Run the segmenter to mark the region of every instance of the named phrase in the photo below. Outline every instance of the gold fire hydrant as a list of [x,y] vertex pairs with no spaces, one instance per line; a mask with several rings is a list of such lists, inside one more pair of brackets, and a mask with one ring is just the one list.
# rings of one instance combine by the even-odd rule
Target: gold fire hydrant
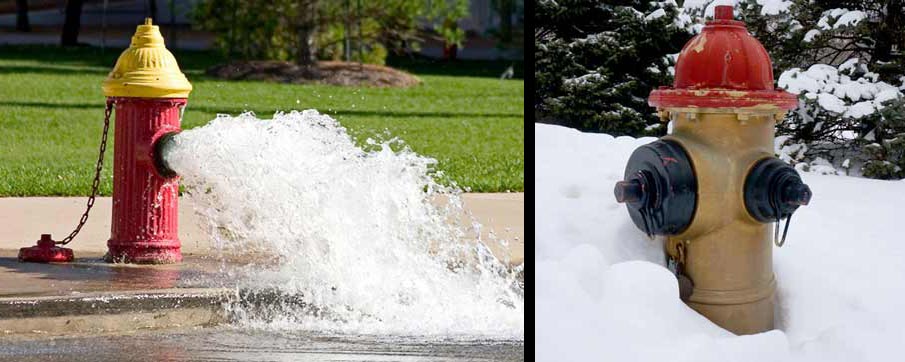
[[662,87],[650,93],[649,104],[658,108],[661,117],[674,125],[671,134],[637,149],[628,162],[624,180],[617,183],[615,190],[617,201],[626,204],[633,222],[648,235],[666,236],[665,247],[668,265],[678,278],[681,297],[689,306],[720,326],[736,334],[754,334],[772,329],[776,284],[772,267],[772,243],[782,246],[787,228],[779,238],[779,221],[786,218],[786,228],[793,211],[810,201],[811,192],[791,166],[774,157],[774,126],[797,102],[797,96],[773,87],[772,64],[763,46],[748,33],[743,22],[733,20],[733,6],[716,6],[714,19],[684,46],[677,60],[674,88]]

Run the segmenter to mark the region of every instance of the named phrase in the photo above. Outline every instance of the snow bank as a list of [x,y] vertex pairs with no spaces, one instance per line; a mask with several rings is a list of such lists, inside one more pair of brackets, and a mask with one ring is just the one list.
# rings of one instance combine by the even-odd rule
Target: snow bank
[[905,183],[806,173],[802,175],[814,192],[813,202],[794,215],[786,246],[774,250],[774,262],[778,285],[777,330],[751,336],[735,336],[713,324],[680,302],[675,280],[665,268],[661,241],[651,241],[632,225],[624,206],[613,201],[612,184],[621,179],[626,161],[634,148],[654,140],[581,133],[564,127],[536,124],[536,194],[535,215],[537,266],[537,358],[542,361],[867,361],[899,361],[905,329],[905,264],[898,257],[905,256],[905,242],[900,233],[901,211],[905,204]]
[[[806,70],[798,68],[793,68],[783,72],[779,77],[778,85],[792,93],[804,95],[808,99],[816,99],[821,108],[842,115],[854,118],[860,118],[874,113],[884,107],[881,102],[903,96],[901,92],[894,86],[888,83],[876,80],[876,73],[869,72],[864,64],[860,63],[857,58],[852,58],[836,67],[825,64],[814,64]],[[855,79],[852,78],[851,74],[862,74]]]

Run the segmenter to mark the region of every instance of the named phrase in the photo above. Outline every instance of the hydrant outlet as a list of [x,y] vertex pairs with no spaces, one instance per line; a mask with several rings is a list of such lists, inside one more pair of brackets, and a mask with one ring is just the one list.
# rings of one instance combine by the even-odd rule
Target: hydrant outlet
[[643,185],[639,179],[633,179],[628,181],[621,181],[617,182],[614,191],[617,202],[622,203],[636,203],[642,201],[644,195],[643,192],[644,188]]
[[810,188],[804,183],[793,167],[776,158],[768,158],[756,163],[745,182],[745,201],[746,207],[751,216],[763,223],[769,223],[791,216],[800,206],[809,204],[812,194]]
[[649,236],[658,235],[674,235],[683,231],[691,222],[695,209],[697,185],[692,166],[687,154],[678,143],[668,140],[659,140],[640,147],[633,152],[627,165],[623,181],[617,182],[614,189],[616,201],[625,204],[635,225]]
[[155,167],[160,175],[167,178],[171,178],[179,175],[176,171],[172,169],[166,159],[166,156],[174,146],[175,140],[174,142],[175,136],[179,134],[179,130],[174,132],[170,132],[163,135],[155,142],[153,156]]

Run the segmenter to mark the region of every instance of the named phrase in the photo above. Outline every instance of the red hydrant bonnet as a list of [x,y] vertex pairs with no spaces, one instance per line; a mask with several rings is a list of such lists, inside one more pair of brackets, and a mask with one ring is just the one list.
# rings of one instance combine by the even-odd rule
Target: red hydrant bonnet
[[733,6],[716,6],[714,20],[708,21],[700,34],[692,38],[683,48],[679,54],[675,68],[675,78],[674,87],[662,87],[651,92],[649,99],[649,105],[659,108],[682,108],[691,107],[714,108],[739,108],[746,107],[791,109],[797,106],[797,96],[774,87],[772,64],[769,55],[760,42],[748,33],[744,23],[733,19]]

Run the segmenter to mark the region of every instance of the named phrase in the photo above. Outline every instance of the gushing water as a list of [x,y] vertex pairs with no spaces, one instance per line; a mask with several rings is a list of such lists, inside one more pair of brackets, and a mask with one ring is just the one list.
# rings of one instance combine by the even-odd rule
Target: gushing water
[[169,165],[180,174],[188,194],[211,229],[213,239],[226,251],[258,254],[265,260],[244,278],[243,285],[258,290],[276,290],[279,295],[296,297],[302,303],[287,303],[285,298],[276,298],[269,310],[233,306],[242,323],[256,327],[362,333],[431,335],[477,335],[522,339],[524,331],[524,295],[513,271],[490,253],[488,248],[467,234],[470,225],[455,221],[463,211],[457,190],[436,183],[435,160],[417,155],[405,148],[396,152],[389,146],[396,141],[378,142],[368,139],[369,150],[359,148],[336,120],[311,109],[303,112],[277,113],[272,120],[262,120],[249,113],[234,117],[220,115],[208,125],[180,133],[165,156]]

